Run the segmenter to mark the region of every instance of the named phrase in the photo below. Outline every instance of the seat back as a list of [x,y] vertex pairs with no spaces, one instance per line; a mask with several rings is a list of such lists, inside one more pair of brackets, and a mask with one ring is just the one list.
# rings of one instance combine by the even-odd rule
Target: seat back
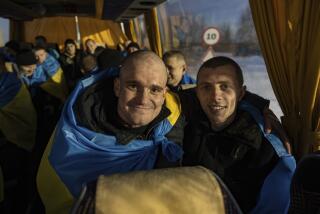
[[290,206],[289,213],[294,214],[299,214],[320,213],[320,173],[319,175],[320,167],[320,154],[312,154],[303,158],[299,163],[297,167],[296,171],[292,180],[291,189],[291,201]]
[[219,178],[210,171],[202,167],[182,167],[180,168],[174,168],[132,172],[121,174],[116,174],[109,176],[100,176],[96,184],[89,184],[76,204],[72,213],[94,213],[105,213],[112,214],[129,213],[133,214],[144,213],[182,213],[186,214],[190,213],[215,213],[219,214],[228,213],[241,213],[241,212],[233,197]]

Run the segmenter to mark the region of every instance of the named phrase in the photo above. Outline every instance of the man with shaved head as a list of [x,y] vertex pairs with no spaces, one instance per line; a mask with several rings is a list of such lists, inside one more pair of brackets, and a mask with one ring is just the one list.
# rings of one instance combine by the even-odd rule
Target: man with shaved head
[[139,54],[135,54],[137,57],[131,57],[124,63],[120,73],[120,77],[116,79],[114,88],[116,96],[118,97],[118,107],[117,111],[120,116],[128,127],[134,128],[146,125],[159,115],[160,112],[165,99],[167,76],[166,69],[160,58],[156,55],[150,52],[142,52]]
[[167,74],[165,65],[157,55],[149,51],[139,51],[130,55],[121,65],[119,77],[113,78],[108,77],[108,72],[101,72],[80,81],[66,104],[59,122],[42,159],[37,179],[39,192],[46,209],[46,213],[68,213],[74,197],[79,196],[82,185],[94,180],[101,174],[105,175],[140,170],[147,170],[157,168],[163,168],[179,166],[182,155],[181,145],[183,137],[183,126],[184,122],[181,116],[181,110],[178,98],[172,93],[167,91],[166,85],[167,81]]
[[171,90],[175,92],[176,92],[185,88],[188,88],[185,86],[189,85],[189,86],[196,83],[196,81],[186,72],[187,68],[185,57],[181,51],[173,50],[171,51],[167,51],[163,56],[163,60],[168,70],[168,82],[167,84],[170,89]]

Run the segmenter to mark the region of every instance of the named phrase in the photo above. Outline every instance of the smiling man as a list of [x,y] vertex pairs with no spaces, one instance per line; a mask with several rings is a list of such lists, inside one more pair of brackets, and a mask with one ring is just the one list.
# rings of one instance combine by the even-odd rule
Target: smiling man
[[[120,77],[115,80],[115,93],[118,98],[119,96],[117,111],[120,117],[128,127],[135,128],[147,125],[151,121],[158,115],[162,109],[166,92],[166,87],[167,77],[163,64],[157,61],[158,58],[148,56],[143,63],[139,60],[133,60],[129,63],[124,64],[120,73]],[[151,69],[147,66],[149,65],[157,64],[162,65]]]
[[243,78],[240,72],[240,69],[235,67],[234,65],[226,64],[214,68],[204,65],[199,76],[200,77],[197,88],[196,92],[202,108],[208,118],[210,122],[211,127],[214,131],[218,131],[223,129],[231,123],[235,119],[236,113],[236,107],[239,102],[243,97],[245,93],[245,86],[243,86]]
[[18,71],[19,75],[28,88],[31,92],[32,96],[36,95],[40,89],[44,91],[50,95],[63,101],[66,99],[68,93],[64,77],[63,72],[58,61],[52,56],[46,52],[45,48],[41,46],[36,46],[33,52],[27,50],[17,54],[17,64],[19,67]]
[[[241,102],[245,92],[245,87],[243,84],[243,77],[241,69],[237,63],[231,59],[226,57],[215,57],[205,62],[200,68],[198,73],[197,80],[196,94],[204,113],[202,118],[198,118],[189,122],[188,126],[185,130],[184,147],[184,165],[202,165],[216,172],[223,180],[229,188],[245,213],[252,211],[255,213],[286,213],[289,204],[290,186],[290,179],[295,167],[295,161],[285,150],[279,139],[273,134],[269,135],[264,133],[263,126],[263,117],[259,110],[243,102]],[[266,183],[269,185],[268,188],[262,186]],[[269,177],[272,172],[273,176]]]
[[102,174],[108,175],[117,173],[158,168],[163,168],[179,166],[182,156],[183,122],[179,100],[175,95],[166,90],[167,75],[165,65],[159,57],[150,51],[138,51],[129,56],[123,63],[118,78],[108,78],[108,72],[100,72],[83,80],[77,85],[65,107],[52,139],[47,148],[41,162],[37,180],[39,192],[46,208],[46,213],[69,213],[74,198],[79,196],[82,185],[95,179]]
[[172,51],[165,52],[163,56],[163,60],[168,70],[168,82],[167,84],[170,89],[175,92],[179,91],[179,90],[183,89],[183,86],[186,85],[194,84],[197,82],[186,72],[187,68],[186,61],[184,56],[181,51],[172,50]]

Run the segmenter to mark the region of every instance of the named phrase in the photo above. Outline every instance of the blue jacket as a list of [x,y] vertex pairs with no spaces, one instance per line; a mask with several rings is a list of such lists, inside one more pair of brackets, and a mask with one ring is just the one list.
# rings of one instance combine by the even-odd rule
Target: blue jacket
[[49,54],[47,54],[47,58],[46,59],[42,64],[38,64],[35,71],[34,71],[33,75],[29,77],[22,75],[22,79],[25,84],[30,87],[37,86],[38,86],[45,82],[49,79],[57,72],[60,67],[60,65],[58,61],[52,56]]
[[196,80],[192,78],[189,74],[185,73],[182,78],[182,79],[179,84],[179,85],[184,84],[196,84]]
[[68,95],[68,90],[64,76],[63,72],[58,61],[53,57],[48,53],[46,60],[41,64],[37,65],[36,69],[32,76],[28,77],[23,75],[21,77],[23,81],[28,87],[33,97],[36,94],[39,88],[40,87],[49,94],[59,99],[63,102],[65,101]]

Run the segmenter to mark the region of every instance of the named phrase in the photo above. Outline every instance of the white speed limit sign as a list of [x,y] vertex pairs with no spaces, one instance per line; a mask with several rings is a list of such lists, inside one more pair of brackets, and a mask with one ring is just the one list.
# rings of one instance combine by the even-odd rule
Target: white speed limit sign
[[208,45],[213,45],[217,43],[218,43],[219,39],[220,39],[220,35],[218,30],[216,28],[212,27],[208,28],[204,31],[204,32],[202,36],[202,38],[205,44]]

